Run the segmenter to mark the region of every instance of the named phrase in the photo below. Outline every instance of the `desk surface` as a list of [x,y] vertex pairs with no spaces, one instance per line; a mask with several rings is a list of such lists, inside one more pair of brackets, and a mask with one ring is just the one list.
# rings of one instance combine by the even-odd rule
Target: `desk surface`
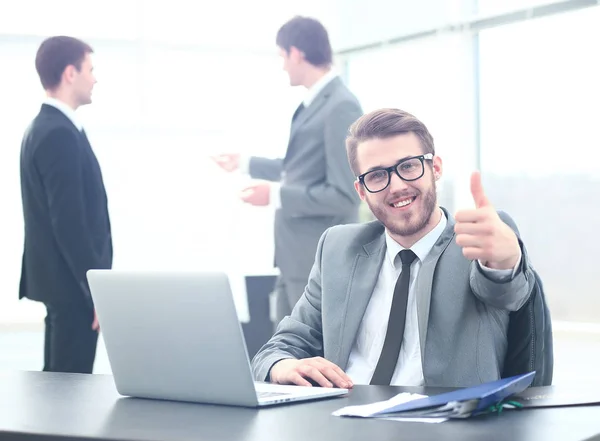
[[107,440],[212,440],[294,441],[299,440],[440,440],[545,440],[584,440],[600,433],[600,407],[551,408],[535,410],[510,411],[465,421],[450,421],[438,424],[408,423],[341,418],[330,416],[333,411],[346,405],[361,404],[386,399],[403,390],[425,393],[435,393],[440,391],[432,389],[367,386],[356,386],[347,397],[272,407],[258,410],[242,408],[126,398],[119,397],[111,376],[101,375],[59,374],[35,372],[0,372],[0,440],[54,440],[80,438]]

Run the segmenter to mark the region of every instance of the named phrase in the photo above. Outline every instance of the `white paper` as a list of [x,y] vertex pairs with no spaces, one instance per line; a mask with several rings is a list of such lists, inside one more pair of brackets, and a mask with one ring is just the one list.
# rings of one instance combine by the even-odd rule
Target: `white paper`
[[401,417],[385,417],[381,418],[377,418],[386,420],[404,422],[410,422],[431,423],[439,423],[444,422],[448,420],[448,418],[415,418],[405,417],[407,418]]
[[440,423],[448,420],[448,418],[423,418],[392,416],[374,416],[374,414],[378,412],[399,404],[405,403],[410,401],[428,397],[424,395],[407,393],[401,393],[388,400],[373,403],[365,405],[348,406],[333,412],[332,416],[348,416],[368,418],[373,417],[379,419],[394,421],[407,422],[436,423]]
[[418,399],[425,398],[428,396],[417,394],[405,393],[401,393],[388,400],[364,405],[348,406],[333,412],[332,416],[343,416],[366,417],[371,417],[378,412],[400,404]]

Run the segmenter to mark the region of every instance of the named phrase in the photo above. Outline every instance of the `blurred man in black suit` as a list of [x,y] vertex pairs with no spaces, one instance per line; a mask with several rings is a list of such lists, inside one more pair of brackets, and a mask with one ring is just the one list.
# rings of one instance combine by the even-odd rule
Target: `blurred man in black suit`
[[44,371],[92,373],[99,329],[85,274],[90,269],[109,269],[112,265],[112,241],[105,189],[99,164],[75,111],[79,106],[91,103],[92,90],[96,81],[91,60],[92,48],[82,41],[69,37],[60,36],[46,39],[38,50],[35,62],[36,68],[47,97],[39,113],[25,132],[21,150],[21,186],[25,231],[25,238],[20,287],[20,297],[43,302],[47,310],[45,325]]

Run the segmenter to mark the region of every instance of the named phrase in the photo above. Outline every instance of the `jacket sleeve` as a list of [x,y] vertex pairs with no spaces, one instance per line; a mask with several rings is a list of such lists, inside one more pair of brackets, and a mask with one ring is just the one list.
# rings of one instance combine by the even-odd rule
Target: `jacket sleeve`
[[254,374],[256,381],[269,381],[270,370],[274,364],[283,359],[299,359],[323,356],[323,347],[321,305],[322,294],[321,287],[321,261],[322,251],[328,230],[324,232],[317,247],[316,258],[304,294],[297,303],[290,316],[285,317],[278,326],[275,334],[259,351],[253,359],[252,364]]
[[470,279],[470,285],[473,292],[480,300],[489,305],[496,308],[511,311],[516,311],[528,300],[535,285],[535,275],[531,266],[526,249],[521,239],[516,225],[510,216],[503,212],[499,212],[500,219],[511,227],[517,236],[521,250],[521,261],[517,270],[513,276],[501,281],[494,277],[494,275],[484,272],[476,261],[471,262]]
[[249,173],[252,178],[257,179],[262,179],[276,182],[280,181],[283,168],[283,159],[279,158],[273,158],[255,157],[250,157],[249,166]]

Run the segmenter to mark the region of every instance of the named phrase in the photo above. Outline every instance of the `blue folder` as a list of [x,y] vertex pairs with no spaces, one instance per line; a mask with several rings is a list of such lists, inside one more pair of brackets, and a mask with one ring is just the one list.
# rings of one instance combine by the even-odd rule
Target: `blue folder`
[[487,411],[490,407],[498,404],[515,394],[522,392],[530,386],[535,376],[535,371],[523,375],[515,376],[471,387],[464,388],[449,392],[418,399],[393,406],[375,413],[372,417],[380,417],[393,415],[400,416],[423,417],[466,417]]

